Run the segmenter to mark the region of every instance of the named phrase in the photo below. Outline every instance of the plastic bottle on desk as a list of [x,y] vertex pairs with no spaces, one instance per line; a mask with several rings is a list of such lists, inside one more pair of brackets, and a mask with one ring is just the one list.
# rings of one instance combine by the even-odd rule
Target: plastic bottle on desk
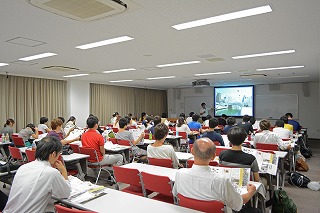
[[34,140],[32,143],[32,147],[31,145],[32,149],[32,150],[36,150],[36,144]]
[[179,136],[179,132],[177,130],[176,132],[176,136]]
[[152,140],[152,133],[150,131],[149,136],[149,140]]
[[5,142],[10,142],[10,138],[8,133],[7,133],[5,138]]
[[2,142],[5,142],[5,136],[3,132],[1,139]]

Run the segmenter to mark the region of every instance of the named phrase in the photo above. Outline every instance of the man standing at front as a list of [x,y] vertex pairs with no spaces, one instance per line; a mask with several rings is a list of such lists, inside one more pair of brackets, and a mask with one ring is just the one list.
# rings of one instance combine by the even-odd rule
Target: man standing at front
[[206,108],[206,104],[205,103],[201,103],[200,115],[202,119],[202,121],[205,121],[206,119],[207,114],[208,116],[208,109]]
[[248,184],[247,188],[248,192],[245,194],[241,195],[237,192],[232,184],[229,180],[222,177],[212,172],[209,166],[209,162],[215,158],[215,152],[216,148],[214,144],[210,139],[206,138],[199,138],[194,144],[192,151],[191,151],[194,156],[194,163],[191,169],[181,169],[176,173],[175,182],[173,190],[173,195],[176,196],[180,194],[187,197],[199,200],[218,200],[223,202],[227,207],[227,212],[232,212],[231,209],[235,211],[240,211],[242,208],[244,203],[247,203],[254,194],[256,190],[255,185]]
[[9,196],[9,199],[3,213],[10,213],[33,212],[54,212],[53,200],[51,198],[52,195],[58,198],[68,198],[71,191],[66,169],[61,161],[58,160],[62,149],[62,145],[56,137],[44,137],[39,143],[36,150],[36,160],[20,167],[15,175]]

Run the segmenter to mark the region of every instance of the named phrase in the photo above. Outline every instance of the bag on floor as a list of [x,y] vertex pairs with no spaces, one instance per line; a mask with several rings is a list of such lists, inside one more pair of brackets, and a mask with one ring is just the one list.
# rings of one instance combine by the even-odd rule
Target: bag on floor
[[10,173],[12,171],[16,170],[21,166],[18,164],[14,164],[10,161],[12,161],[10,156],[8,160],[5,164],[0,164],[0,173],[4,173],[6,172]]
[[311,158],[312,156],[312,152],[310,148],[306,147],[301,147],[300,150],[301,154],[306,158]]
[[294,186],[302,188],[307,188],[308,183],[311,181],[308,177],[300,173],[296,172],[287,173],[289,174],[289,176],[288,183]]
[[273,197],[272,212],[275,213],[297,213],[297,207],[296,205],[291,198],[289,198],[285,191],[280,188],[279,190],[275,190],[274,193]]
[[296,162],[296,170],[301,171],[305,171],[306,173],[309,169],[308,165],[302,158],[298,158]]

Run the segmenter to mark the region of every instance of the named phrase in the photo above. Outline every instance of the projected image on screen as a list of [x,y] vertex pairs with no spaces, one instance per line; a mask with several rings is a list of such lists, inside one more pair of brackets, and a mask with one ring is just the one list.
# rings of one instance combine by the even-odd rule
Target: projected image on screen
[[220,115],[225,114],[228,116],[234,116],[238,117],[239,116],[248,115],[253,116],[253,102],[254,104],[253,97],[254,97],[253,92],[253,86],[240,86],[236,87],[215,87],[214,90],[214,105],[215,111],[214,115],[217,116],[222,116]]

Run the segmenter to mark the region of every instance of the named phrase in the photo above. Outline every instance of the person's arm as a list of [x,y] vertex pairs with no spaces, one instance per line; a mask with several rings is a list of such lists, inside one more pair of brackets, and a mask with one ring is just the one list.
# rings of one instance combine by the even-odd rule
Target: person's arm
[[63,177],[64,177],[65,180],[68,180],[68,176],[67,171],[65,167],[61,161],[57,160],[58,161],[54,162],[53,167],[58,169]]
[[224,140],[223,139],[221,135],[219,134],[218,140],[221,146],[225,146]]
[[253,177],[255,182],[260,182],[260,177],[258,172],[253,172]]
[[145,134],[143,131],[140,136],[135,140],[134,140],[132,136],[133,141],[132,139],[131,142],[134,146],[135,145],[138,144],[142,139],[143,137],[144,139]]
[[80,137],[77,137],[73,139],[67,139],[69,140],[65,139],[61,140],[61,143],[64,145],[71,143],[75,141],[79,141],[80,139]]
[[105,150],[104,146],[99,146],[100,150],[100,153],[103,155],[105,155]]
[[35,134],[34,132],[31,136],[35,139],[37,139],[39,134],[38,132],[38,128],[36,126],[35,128]]
[[248,191],[247,193],[242,195],[243,202],[244,204],[248,202],[255,193],[256,191],[256,187],[254,185],[250,184],[248,184],[247,187],[247,191]]
[[52,195],[58,198],[67,198],[70,196],[71,190],[70,183],[68,180],[67,172],[65,167],[61,161],[56,161],[53,166],[53,167],[58,169],[60,172],[60,174],[55,172],[54,175],[51,187],[52,187]]

